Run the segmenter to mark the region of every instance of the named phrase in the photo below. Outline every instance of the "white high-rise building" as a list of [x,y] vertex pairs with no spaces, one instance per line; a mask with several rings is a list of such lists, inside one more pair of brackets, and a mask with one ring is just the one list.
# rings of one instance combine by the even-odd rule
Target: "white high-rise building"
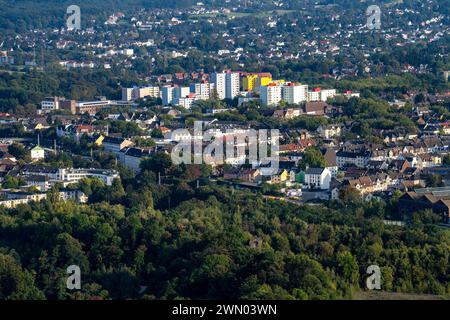
[[213,89],[214,91],[214,85],[215,84],[206,82],[204,83],[199,83],[191,84],[190,88],[190,92],[195,94],[196,99],[199,100],[207,100],[211,98],[211,93]]
[[233,99],[239,95],[240,89],[240,77],[239,73],[228,72],[226,73],[225,92],[225,98],[229,99]]
[[283,85],[282,88],[282,100],[289,104],[298,104],[307,100],[307,94],[308,86],[306,85],[296,85],[293,83],[288,83],[287,85]]
[[282,99],[282,87],[277,85],[273,83],[269,84],[269,85],[260,87],[260,97],[262,105],[267,106],[275,106],[279,104]]
[[214,90],[216,93],[218,99],[221,100],[225,99],[225,94],[226,88],[225,90],[226,74],[224,73],[212,73],[210,77],[211,82],[214,84]]
[[326,102],[328,98],[332,98],[336,96],[336,90],[334,89],[325,89],[320,91],[320,100]]
[[228,72],[216,73],[212,73],[210,78],[212,83],[214,83],[214,90],[216,91],[218,99],[222,100],[226,98],[229,99],[233,99],[239,95],[240,85],[240,77],[239,73],[235,72],[227,71]]

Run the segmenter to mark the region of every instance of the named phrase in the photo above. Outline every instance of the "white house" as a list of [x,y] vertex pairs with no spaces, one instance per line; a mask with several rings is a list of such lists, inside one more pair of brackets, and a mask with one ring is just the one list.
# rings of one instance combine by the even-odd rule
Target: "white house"
[[95,169],[73,168],[60,168],[59,171],[60,181],[65,185],[74,183],[78,183],[81,180],[87,178],[96,178],[100,180],[110,187],[115,179],[120,179],[120,176],[118,172],[114,170],[100,169]]
[[341,127],[337,125],[321,125],[317,130],[317,131],[322,138],[329,139],[333,137],[339,137],[341,134]]
[[31,157],[32,161],[37,161],[41,160],[45,158],[45,152],[43,148],[38,145],[31,149]]
[[310,189],[315,189],[328,190],[330,186],[331,178],[332,176],[330,170],[326,168],[308,168],[305,173],[305,183],[308,187]]

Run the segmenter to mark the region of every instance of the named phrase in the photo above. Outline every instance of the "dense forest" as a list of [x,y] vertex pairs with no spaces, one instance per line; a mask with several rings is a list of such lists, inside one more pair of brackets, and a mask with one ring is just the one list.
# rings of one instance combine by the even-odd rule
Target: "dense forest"
[[[94,179],[81,182],[79,186],[89,197],[89,204],[78,204],[58,201],[56,196],[50,196],[48,200],[12,209],[0,208],[0,299],[123,299],[127,298],[160,299],[338,299],[353,297],[354,293],[365,289],[366,269],[371,264],[380,265],[382,276],[382,291],[430,293],[444,296],[450,294],[449,269],[450,237],[448,231],[432,225],[436,217],[428,211],[416,213],[408,226],[386,226],[381,218],[395,216],[396,198],[387,203],[380,201],[362,203],[350,194],[325,205],[299,205],[265,199],[259,194],[207,184],[201,178],[209,174],[207,168],[195,166],[173,167],[167,157],[158,155],[143,163],[143,173],[137,177],[125,174],[110,187]],[[66,268],[71,264],[79,265],[82,275],[82,289],[73,291],[66,289]],[[169,179],[159,186],[155,174],[161,171]],[[199,188],[195,187],[198,178],[203,182]]]

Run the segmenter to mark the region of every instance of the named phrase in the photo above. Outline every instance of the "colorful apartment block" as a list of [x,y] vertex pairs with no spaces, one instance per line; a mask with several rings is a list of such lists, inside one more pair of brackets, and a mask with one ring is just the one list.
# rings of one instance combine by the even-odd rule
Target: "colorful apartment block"
[[256,89],[257,83],[258,75],[254,74],[249,74],[251,75],[244,76],[242,80],[243,90],[244,91],[253,91]]

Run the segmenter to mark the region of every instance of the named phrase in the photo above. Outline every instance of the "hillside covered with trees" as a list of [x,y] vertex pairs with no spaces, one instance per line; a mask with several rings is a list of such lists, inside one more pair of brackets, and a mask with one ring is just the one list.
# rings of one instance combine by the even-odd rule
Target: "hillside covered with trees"
[[[375,201],[364,204],[349,195],[326,205],[299,205],[265,199],[259,194],[234,190],[214,185],[204,185],[197,188],[190,181],[209,173],[199,168],[173,168],[162,156],[145,162],[146,170],[136,179],[124,177],[109,187],[96,180],[85,180],[79,186],[89,197],[89,204],[56,201],[56,196],[42,202],[11,209],[0,208],[0,299],[129,299],[333,299],[352,298],[357,291],[365,290],[366,268],[373,264],[379,265],[382,273],[382,291],[449,295],[449,257],[450,239],[447,231],[431,224],[435,218],[431,212],[418,212],[408,226],[386,226],[381,219],[395,213],[395,196],[390,203]],[[72,291],[66,289],[66,268],[73,263],[81,267],[83,289]],[[158,185],[156,181],[156,168],[175,178],[169,183]]]

